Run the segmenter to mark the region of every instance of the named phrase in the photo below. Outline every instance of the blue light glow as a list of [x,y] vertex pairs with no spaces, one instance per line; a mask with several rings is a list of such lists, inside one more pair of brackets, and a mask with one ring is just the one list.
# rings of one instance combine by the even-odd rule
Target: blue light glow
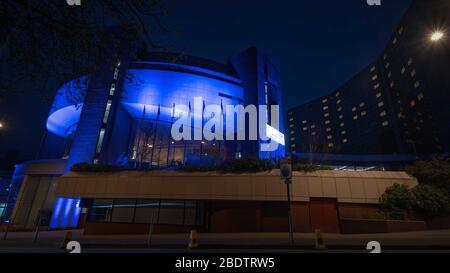
[[54,229],[59,228],[76,228],[77,226],[81,211],[81,208],[79,208],[80,200],[79,198],[68,198],[58,197],[56,199],[50,223],[50,228]]

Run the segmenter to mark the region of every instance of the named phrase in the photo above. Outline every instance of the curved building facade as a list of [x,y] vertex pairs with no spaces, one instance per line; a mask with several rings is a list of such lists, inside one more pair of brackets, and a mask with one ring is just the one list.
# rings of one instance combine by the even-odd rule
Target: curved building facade
[[[251,48],[230,59],[226,65],[195,57],[182,57],[176,62],[168,61],[179,55],[171,54],[150,53],[142,55],[139,60],[130,60],[125,57],[120,58],[113,69],[106,69],[97,75],[88,75],[67,83],[59,89],[47,121],[47,137],[41,157],[45,158],[49,150],[54,151],[51,157],[61,157],[67,159],[66,172],[76,163],[101,163],[133,167],[163,167],[182,164],[213,164],[224,160],[252,156],[262,158],[278,158],[284,156],[284,148],[281,144],[276,151],[262,152],[260,148],[262,141],[258,140],[233,141],[219,140],[186,140],[175,141],[171,136],[172,124],[176,121],[175,110],[176,105],[187,105],[194,124],[192,131],[200,129],[196,124],[204,124],[210,117],[194,115],[194,98],[202,98],[203,110],[206,105],[220,105],[223,110],[226,105],[281,105],[281,88],[278,72],[267,56],[255,48]],[[283,131],[283,121],[279,120],[279,131]]]

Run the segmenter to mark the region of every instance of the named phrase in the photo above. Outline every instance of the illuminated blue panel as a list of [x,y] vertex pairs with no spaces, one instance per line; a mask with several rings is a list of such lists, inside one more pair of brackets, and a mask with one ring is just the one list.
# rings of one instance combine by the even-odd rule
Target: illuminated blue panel
[[132,82],[128,81],[124,83],[124,92],[122,96],[122,103],[133,118],[142,118],[144,105],[146,105],[146,118],[155,118],[157,114],[158,105],[161,105],[161,120],[170,117],[173,105],[189,105],[193,106],[194,97],[202,97],[206,104],[213,104],[234,105],[239,103],[243,98],[243,88],[239,85],[205,76],[175,71],[152,70],[140,69],[130,69],[129,72],[133,78]]
[[50,223],[50,228],[54,229],[59,228],[76,228],[78,224],[79,216],[80,218],[81,209],[79,206],[80,202],[80,198],[68,198],[58,197],[56,199]]
[[[68,133],[69,133],[76,129],[76,125],[79,119],[83,104],[82,103],[84,99],[86,88],[87,77],[82,77],[78,79],[70,81],[64,85],[57,91],[47,122],[47,130],[52,133],[62,137],[66,137]],[[78,102],[76,106],[74,100]]]

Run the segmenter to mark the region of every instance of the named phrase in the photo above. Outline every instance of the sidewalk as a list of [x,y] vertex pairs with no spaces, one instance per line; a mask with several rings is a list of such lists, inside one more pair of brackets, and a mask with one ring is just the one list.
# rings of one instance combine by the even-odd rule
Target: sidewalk
[[[436,231],[426,231],[402,233],[346,235],[342,234],[323,234],[324,243],[330,248],[359,248],[363,247],[370,241],[379,241],[384,248],[389,247],[396,248],[405,247],[409,248],[446,249],[450,250],[450,230],[438,230]],[[201,248],[290,248],[288,233],[198,233],[198,241]],[[147,235],[95,235],[84,236],[81,230],[73,230],[73,236],[72,240],[78,241],[85,247],[100,247],[105,248],[112,247],[116,248],[147,247]],[[0,233],[0,248],[7,247],[24,247],[33,246],[53,248],[51,247],[61,247],[66,231],[44,231],[39,233],[37,243],[33,243],[34,232],[14,232],[8,233],[7,241],[3,241],[3,233]],[[152,247],[181,248],[186,248],[189,234],[157,234],[152,236]],[[295,247],[313,248],[315,241],[314,233],[294,233]]]

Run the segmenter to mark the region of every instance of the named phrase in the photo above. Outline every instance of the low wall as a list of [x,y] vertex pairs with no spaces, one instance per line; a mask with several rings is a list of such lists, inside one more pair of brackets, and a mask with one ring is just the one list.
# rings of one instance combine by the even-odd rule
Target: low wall
[[345,219],[340,219],[341,229],[341,233],[346,234],[376,233],[402,232],[417,231],[426,230],[427,226],[424,221],[394,220],[363,219],[347,219],[343,218]]

